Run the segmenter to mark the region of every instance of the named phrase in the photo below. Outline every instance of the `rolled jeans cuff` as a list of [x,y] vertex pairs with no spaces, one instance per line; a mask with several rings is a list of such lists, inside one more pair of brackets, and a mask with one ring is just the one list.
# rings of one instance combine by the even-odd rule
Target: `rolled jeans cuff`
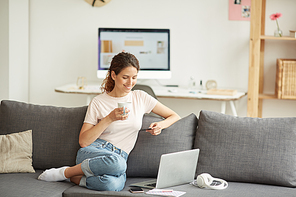
[[81,168],[83,172],[86,177],[93,176],[94,176],[94,174],[91,170],[89,166],[89,160],[91,159],[88,159],[84,160],[81,164]]
[[86,176],[82,176],[82,177],[80,181],[79,186],[86,187]]

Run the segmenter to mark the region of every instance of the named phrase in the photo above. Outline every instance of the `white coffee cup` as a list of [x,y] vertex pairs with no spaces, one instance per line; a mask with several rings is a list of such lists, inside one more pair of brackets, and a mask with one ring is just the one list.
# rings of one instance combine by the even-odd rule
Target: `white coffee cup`
[[122,108],[123,106],[123,115],[126,115],[127,114],[125,110],[125,108],[129,109],[131,112],[132,103],[130,102],[119,102],[118,104],[118,108]]

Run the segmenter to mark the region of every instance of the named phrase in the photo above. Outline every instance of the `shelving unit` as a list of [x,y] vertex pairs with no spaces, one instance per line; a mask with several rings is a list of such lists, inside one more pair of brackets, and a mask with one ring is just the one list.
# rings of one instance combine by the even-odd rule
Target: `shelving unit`
[[265,35],[265,20],[266,0],[252,0],[251,3],[252,8],[251,11],[251,16],[250,39],[250,45],[249,68],[248,96],[247,117],[262,117],[262,105],[263,99],[279,99],[275,95],[263,94],[264,68],[264,56],[265,40],[279,40],[277,41],[285,40],[296,41],[296,38],[289,37],[285,36],[283,37],[279,37],[269,36]]

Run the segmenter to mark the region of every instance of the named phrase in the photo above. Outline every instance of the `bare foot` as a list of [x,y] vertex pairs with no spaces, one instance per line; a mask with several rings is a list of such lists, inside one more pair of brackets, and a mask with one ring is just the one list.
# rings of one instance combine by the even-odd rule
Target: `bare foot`
[[70,180],[72,182],[76,184],[77,185],[81,184],[80,183],[80,179],[81,181],[82,176],[73,176],[75,177],[71,177]]

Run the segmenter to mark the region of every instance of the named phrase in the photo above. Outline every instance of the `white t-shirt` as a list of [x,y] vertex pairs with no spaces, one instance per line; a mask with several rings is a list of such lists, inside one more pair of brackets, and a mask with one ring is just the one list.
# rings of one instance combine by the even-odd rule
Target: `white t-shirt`
[[118,120],[111,123],[101,135],[99,138],[107,141],[111,143],[115,146],[123,150],[129,154],[133,148],[135,144],[138,134],[138,132],[141,128],[143,115],[146,113],[150,113],[156,105],[158,101],[154,98],[145,92],[140,90],[134,90],[127,95],[123,97],[112,97],[105,93],[101,94],[97,96],[90,102],[85,118],[84,123],[88,123],[94,125],[96,125],[100,120],[108,115],[112,111],[116,108],[118,108],[118,102],[132,102],[132,109],[130,109],[129,116],[127,120]]

